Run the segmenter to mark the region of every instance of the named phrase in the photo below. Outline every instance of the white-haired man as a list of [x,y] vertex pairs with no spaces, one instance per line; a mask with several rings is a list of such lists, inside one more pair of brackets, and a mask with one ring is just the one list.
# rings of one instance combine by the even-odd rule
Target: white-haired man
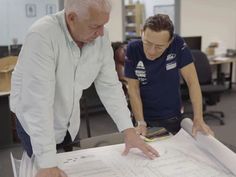
[[158,152],[148,145],[144,143],[136,133],[129,118],[130,114],[127,108],[126,101],[115,71],[112,48],[107,33],[104,29],[104,25],[108,22],[111,8],[108,0],[65,0],[65,10],[53,15],[44,17],[36,22],[30,29],[25,41],[12,77],[12,87],[10,99],[11,103],[11,110],[17,115],[17,130],[23,146],[29,157],[34,156],[38,170],[36,177],[63,177],[67,175],[57,167],[56,154],[56,145],[59,144],[73,141],[78,131],[80,123],[79,114],[80,116],[79,101],[83,90],[87,88],[94,82],[97,91],[101,99],[107,110],[117,125],[119,130],[124,132],[126,146],[123,154],[128,154],[130,148],[134,147],[138,148],[151,159],[158,156]]

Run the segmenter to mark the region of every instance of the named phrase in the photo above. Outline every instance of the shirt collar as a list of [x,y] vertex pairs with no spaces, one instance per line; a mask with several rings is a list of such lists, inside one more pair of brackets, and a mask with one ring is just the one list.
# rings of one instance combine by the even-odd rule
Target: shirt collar
[[69,41],[73,43],[75,43],[70,33],[69,34],[69,30],[66,23],[65,16],[65,11],[63,10],[58,13],[58,14],[60,26],[61,26],[68,40]]

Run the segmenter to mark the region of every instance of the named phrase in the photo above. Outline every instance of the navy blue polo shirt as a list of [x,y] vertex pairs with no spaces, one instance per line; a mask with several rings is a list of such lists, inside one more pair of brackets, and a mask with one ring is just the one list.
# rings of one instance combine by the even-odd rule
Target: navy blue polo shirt
[[143,48],[143,44],[141,40],[132,41],[128,44],[127,49],[125,64],[125,76],[129,78],[136,79],[140,80],[140,93],[143,106],[143,111],[144,117],[146,121],[152,121],[158,119],[167,119],[176,116],[180,116],[181,104],[180,81],[180,69],[189,64],[193,62],[193,58],[189,49],[186,45],[181,37],[175,34],[172,42],[162,55],[158,58],[152,61],[147,59],[144,52]]

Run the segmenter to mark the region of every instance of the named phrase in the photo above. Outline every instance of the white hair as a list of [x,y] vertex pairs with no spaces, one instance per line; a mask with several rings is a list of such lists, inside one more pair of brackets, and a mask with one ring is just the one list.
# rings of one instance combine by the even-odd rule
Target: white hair
[[74,12],[80,17],[86,17],[88,14],[90,6],[91,7],[93,7],[108,13],[110,13],[111,9],[111,5],[109,1],[110,0],[64,0],[64,8],[66,13]]

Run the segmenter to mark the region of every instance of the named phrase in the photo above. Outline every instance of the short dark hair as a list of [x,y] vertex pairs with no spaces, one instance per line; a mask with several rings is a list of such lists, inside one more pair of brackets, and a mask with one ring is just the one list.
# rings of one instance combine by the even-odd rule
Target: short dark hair
[[159,32],[164,30],[168,31],[170,35],[170,40],[173,36],[174,31],[174,27],[173,24],[168,15],[162,14],[157,14],[153,16],[151,16],[147,19],[146,20],[144,24],[143,29],[144,31],[148,28],[154,31]]

